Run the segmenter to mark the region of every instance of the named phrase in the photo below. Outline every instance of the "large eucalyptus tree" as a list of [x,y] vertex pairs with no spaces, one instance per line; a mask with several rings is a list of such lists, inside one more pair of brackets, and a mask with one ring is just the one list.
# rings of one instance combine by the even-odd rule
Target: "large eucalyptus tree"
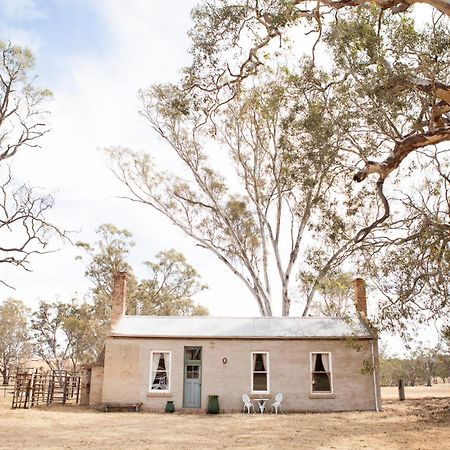
[[[166,216],[202,246],[212,251],[236,274],[253,294],[263,315],[272,315],[274,301],[281,300],[283,315],[289,314],[292,299],[291,280],[298,272],[307,294],[303,315],[309,314],[316,288],[323,278],[349,257],[354,257],[360,270],[369,271],[368,261],[388,256],[402,242],[415,243],[411,225],[421,190],[409,193],[412,172],[418,182],[432,169],[438,188],[448,176],[445,151],[437,159],[435,145],[450,139],[449,58],[450,37],[446,17],[434,15],[426,25],[416,26],[412,17],[397,15],[369,6],[334,12],[330,18],[319,4],[318,15],[311,15],[302,32],[316,32],[316,37],[297,54],[302,28],[290,35],[288,30],[302,22],[299,3],[291,1],[202,2],[193,12],[194,26],[191,31],[193,64],[185,70],[181,84],[156,86],[142,92],[143,115],[184,165],[186,176],[171,176],[155,168],[150,157],[122,149],[111,150],[115,173],[130,189],[132,199],[151,206]],[[214,154],[219,147],[234,165],[235,171],[227,179],[216,166]],[[440,263],[448,257],[448,233],[441,207],[436,229],[444,230]],[[274,37],[281,46],[274,46]]]

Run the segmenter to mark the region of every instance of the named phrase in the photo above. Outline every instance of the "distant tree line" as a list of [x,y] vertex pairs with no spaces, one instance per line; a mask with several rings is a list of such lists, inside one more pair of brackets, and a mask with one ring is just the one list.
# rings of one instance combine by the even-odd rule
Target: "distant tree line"
[[406,386],[424,385],[431,386],[436,383],[440,382],[445,383],[450,382],[450,351],[444,349],[440,346],[433,348],[419,348],[412,353],[409,358],[392,357],[386,358],[381,358],[380,364],[381,372],[381,386],[397,386],[400,379],[403,380]]

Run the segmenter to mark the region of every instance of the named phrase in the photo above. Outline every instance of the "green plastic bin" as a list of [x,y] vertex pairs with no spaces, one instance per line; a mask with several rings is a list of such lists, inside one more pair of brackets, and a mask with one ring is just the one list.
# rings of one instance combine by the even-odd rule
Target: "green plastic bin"
[[208,401],[207,414],[218,414],[220,411],[219,400],[219,396],[217,395],[209,395],[208,397]]

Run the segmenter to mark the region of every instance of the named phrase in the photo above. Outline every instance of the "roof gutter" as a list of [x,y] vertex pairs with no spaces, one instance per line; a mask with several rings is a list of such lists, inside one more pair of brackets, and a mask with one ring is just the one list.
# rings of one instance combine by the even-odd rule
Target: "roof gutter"
[[181,339],[204,340],[206,339],[211,340],[281,340],[345,340],[349,339],[368,340],[372,340],[374,336],[219,336],[215,335],[205,336],[164,335],[143,335],[121,334],[116,334],[116,333],[109,336],[109,337],[118,339],[122,338],[145,339]]

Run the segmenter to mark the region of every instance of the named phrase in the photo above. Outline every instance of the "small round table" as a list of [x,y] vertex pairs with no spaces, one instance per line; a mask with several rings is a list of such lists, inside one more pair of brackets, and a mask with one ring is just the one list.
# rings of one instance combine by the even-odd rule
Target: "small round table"
[[254,399],[257,403],[261,414],[263,414],[265,410],[265,406],[269,398],[256,398]]

